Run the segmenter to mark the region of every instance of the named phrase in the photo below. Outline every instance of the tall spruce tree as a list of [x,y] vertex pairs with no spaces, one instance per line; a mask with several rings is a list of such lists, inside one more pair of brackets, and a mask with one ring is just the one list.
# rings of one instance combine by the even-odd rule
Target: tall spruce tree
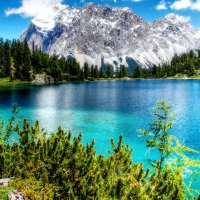
[[[137,78],[142,78],[143,77],[143,73],[141,67],[137,65],[134,70],[134,77]],[[152,73],[152,70],[151,71]]]
[[94,77],[94,65],[92,63],[91,67],[90,76],[93,77]]
[[6,77],[10,76],[11,70],[11,50],[9,41],[8,40],[4,43],[4,47],[3,51],[4,50],[3,65],[3,72],[5,77]]
[[37,46],[32,50],[31,63],[33,67],[34,73],[42,73],[43,66],[42,59],[40,51],[38,51]]
[[21,79],[22,75],[23,58],[24,50],[24,49],[23,45],[18,39],[16,42],[16,52],[13,56],[14,60],[15,73],[15,77],[18,79]]
[[26,39],[25,39],[24,43],[23,54],[23,62],[22,71],[22,75],[23,79],[24,79],[28,81],[32,80],[31,79],[31,73],[30,75],[31,71],[31,52]]
[[99,77],[102,78],[106,78],[106,74],[104,70],[104,69],[101,68],[99,73]]
[[128,75],[127,68],[123,65],[121,69],[122,75],[122,77],[126,77]]
[[3,77],[3,66],[4,52],[4,43],[3,38],[0,38],[0,72],[2,75]]
[[106,72],[107,78],[112,78],[112,69],[111,65],[107,65],[107,69]]
[[95,79],[99,78],[99,74],[98,67],[96,65],[94,68],[94,77]]
[[85,79],[88,79],[90,73],[89,66],[87,62],[85,62],[84,65],[84,75]]

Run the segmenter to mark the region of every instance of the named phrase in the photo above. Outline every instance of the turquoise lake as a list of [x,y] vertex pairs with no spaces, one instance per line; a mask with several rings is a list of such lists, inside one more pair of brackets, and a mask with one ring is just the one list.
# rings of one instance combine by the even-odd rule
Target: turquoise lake
[[[81,131],[83,135],[83,143],[89,143],[95,138],[95,147],[97,154],[101,153],[108,156],[107,150],[111,149],[110,138],[114,138],[117,143],[120,132],[124,135],[123,144],[129,144],[133,151],[132,157],[135,162],[140,162],[150,158],[156,158],[156,152],[150,151],[145,147],[145,138],[139,137],[138,129],[148,129],[148,122],[153,122],[154,119],[151,108],[155,106],[158,100],[165,99],[168,105],[174,104],[172,111],[175,110],[177,120],[170,132],[178,137],[186,145],[200,151],[200,80],[122,80],[120,81],[105,81],[93,82],[71,83],[65,83],[45,85],[21,85],[10,87],[2,87],[0,90],[0,114],[3,119],[8,119],[11,115],[12,106],[16,101],[21,108],[19,115],[22,120],[25,116],[32,124],[35,120],[39,120],[41,126],[48,132],[55,132],[59,124],[66,131],[71,130],[76,137]],[[200,183],[194,187],[200,189]]]

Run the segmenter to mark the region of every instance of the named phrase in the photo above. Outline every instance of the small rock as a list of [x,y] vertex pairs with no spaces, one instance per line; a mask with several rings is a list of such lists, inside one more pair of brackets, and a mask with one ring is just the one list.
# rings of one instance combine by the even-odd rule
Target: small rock
[[22,193],[16,190],[14,190],[8,193],[8,200],[25,200],[25,198],[22,194]]
[[3,178],[5,179],[0,179],[0,185],[3,186],[8,186],[8,181],[11,179],[9,178]]

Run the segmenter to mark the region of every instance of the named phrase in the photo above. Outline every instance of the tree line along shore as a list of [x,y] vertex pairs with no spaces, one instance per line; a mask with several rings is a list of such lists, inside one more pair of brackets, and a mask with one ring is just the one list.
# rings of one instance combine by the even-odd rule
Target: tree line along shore
[[[170,62],[157,66],[155,65],[151,66],[147,69],[143,68],[138,65],[130,68],[128,68],[123,65],[114,68],[112,65],[106,65],[102,58],[102,66],[90,65],[86,62],[81,67],[75,58],[70,57],[66,58],[54,55],[50,56],[39,49],[33,43],[31,48],[29,48],[27,41],[21,42],[18,40],[9,41],[9,40],[4,41],[3,38],[0,38],[0,85],[18,84],[26,82],[30,82],[36,79],[38,74],[52,78],[53,82],[72,81],[89,81],[107,79],[119,79],[127,77],[130,78],[194,78],[200,78],[200,51],[189,51],[189,52],[174,56]],[[51,82],[49,79],[45,79],[44,82]]]

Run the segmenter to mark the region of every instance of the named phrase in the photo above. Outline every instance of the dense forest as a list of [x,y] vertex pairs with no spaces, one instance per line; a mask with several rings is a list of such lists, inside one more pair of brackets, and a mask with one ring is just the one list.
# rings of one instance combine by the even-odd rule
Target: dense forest
[[188,53],[184,53],[178,56],[179,55],[177,55],[173,57],[171,62],[170,63],[166,63],[162,65],[158,66],[154,65],[149,69],[143,69],[137,65],[134,71],[133,77],[138,78],[164,78],[171,77],[183,74],[187,76],[193,76],[198,74],[198,70],[200,69],[200,51],[199,49],[197,54],[192,50],[191,49]]
[[[81,132],[77,137],[73,137],[71,132],[66,133],[60,126],[56,133],[48,134],[39,126],[38,120],[31,126],[27,119],[24,119],[22,125],[19,122],[17,115],[19,111],[19,107],[14,104],[12,117],[6,122],[0,119],[0,178],[5,177],[12,177],[11,185],[15,188],[22,192],[26,199],[37,200],[85,199],[90,200],[94,199],[143,200],[172,200],[199,199],[200,192],[191,188],[191,184],[196,178],[199,172],[194,170],[200,167],[199,161],[191,159],[187,157],[188,153],[196,153],[196,151],[185,146],[174,136],[168,134],[168,130],[172,128],[174,121],[174,116],[171,112],[171,106],[168,106],[162,99],[154,109],[155,122],[149,124],[149,130],[140,130],[140,136],[147,138],[146,143],[146,147],[157,149],[159,156],[157,160],[149,160],[150,168],[145,168],[143,163],[135,163],[131,155],[132,150],[129,146],[123,144],[123,137],[121,134],[117,143],[111,138],[111,150],[108,151],[109,156],[100,155],[96,155],[95,150],[95,141],[85,145],[81,143],[82,136]],[[183,176],[185,172],[190,173],[190,181],[186,183]],[[18,140],[11,139],[13,135],[18,136]]]
[[[44,53],[33,44],[32,45],[32,49],[30,49],[26,40],[23,43],[18,40],[13,40],[12,42],[7,40],[6,39],[5,43],[2,37],[0,40],[0,77],[10,77],[10,80],[17,79],[29,81],[33,80],[35,74],[40,74],[44,73],[53,77],[55,81],[60,81],[64,80],[69,81],[82,81],[86,79],[92,80],[100,78],[113,78],[113,70],[112,66],[108,65],[103,69],[99,70],[97,66],[91,65],[90,67],[88,63],[86,63],[82,66],[76,61],[76,59],[71,57],[67,59],[63,57],[59,58],[57,55],[50,56]],[[127,71],[124,65],[118,72],[119,76],[122,77],[127,76]]]
[[171,63],[164,64],[160,66],[154,65],[148,69],[144,69],[139,66],[132,67],[133,71],[128,73],[127,68],[123,64],[119,67],[114,68],[113,66],[104,64],[104,66],[98,67],[100,66],[89,65],[86,61],[82,67],[75,58],[69,57],[70,58],[59,57],[55,55],[49,56],[48,54],[44,53],[33,44],[32,43],[32,48],[29,48],[27,41],[21,42],[18,40],[9,41],[9,40],[4,41],[3,38],[0,38],[0,77],[10,77],[10,81],[17,79],[24,81],[29,81],[33,80],[36,74],[44,74],[49,75],[54,78],[55,81],[75,81],[94,80],[100,78],[121,78],[125,77],[136,78],[165,78],[178,75],[176,74],[184,74],[188,76],[193,76],[197,74],[200,67],[200,51],[198,51],[198,55],[192,50],[188,53],[184,53],[179,56],[174,56]]

